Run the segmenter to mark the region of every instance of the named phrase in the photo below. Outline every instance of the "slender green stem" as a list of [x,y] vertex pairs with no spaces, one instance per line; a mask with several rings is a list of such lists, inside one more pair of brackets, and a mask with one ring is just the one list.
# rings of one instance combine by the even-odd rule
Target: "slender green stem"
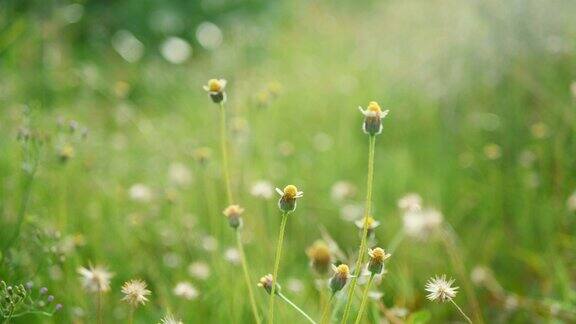
[[369,135],[369,152],[368,163],[367,186],[367,190],[364,215],[363,233],[360,246],[357,260],[354,271],[354,275],[348,288],[348,297],[341,324],[345,324],[348,318],[358,278],[361,272],[362,265],[364,261],[364,257],[366,250],[368,231],[368,224],[367,219],[371,214],[371,208],[372,192],[374,169],[374,163],[375,143],[376,137],[373,135]]
[[278,293],[278,296],[291,306],[302,315],[311,323],[316,324],[316,322],[307,314],[300,308],[292,302],[284,295],[282,293]]
[[371,274],[367,284],[363,293],[361,304],[357,316],[355,323],[358,324],[360,323],[362,318],[366,303],[369,291],[374,278],[374,274]]
[[269,314],[268,319],[269,323],[274,323],[274,305],[276,285],[278,281],[278,272],[281,256],[283,243],[286,224],[288,216],[288,213],[283,213],[277,245],[275,257],[275,263],[273,273],[273,282],[271,291],[270,295],[269,310]]
[[129,324],[133,324],[134,320],[134,313],[135,309],[134,309],[135,307],[134,306],[130,306],[129,315]]
[[321,324],[325,324],[326,322],[327,316],[331,307],[331,304],[335,294],[331,294],[331,295],[323,310],[321,320]]
[[221,117],[220,121],[221,141],[221,145],[222,165],[225,184],[228,202],[229,204],[233,204],[233,198],[231,189],[229,168],[227,146],[227,140],[226,117],[226,112],[223,101],[220,103]]
[[248,291],[251,306],[254,318],[257,324],[261,323],[257,306],[253,291],[252,285],[252,281],[248,267],[247,261],[245,255],[243,244],[241,238],[241,234],[240,230],[236,230],[237,246],[238,250],[240,254],[243,271]]
[[473,324],[472,320],[468,317],[465,313],[458,305],[458,304],[453,301],[453,299],[450,299],[450,302],[455,306],[462,316],[466,319],[468,323]]
[[97,322],[98,324],[102,324],[103,323],[102,312],[102,302],[103,294],[100,290],[97,294],[97,298],[96,303],[97,303],[96,307],[97,315]]

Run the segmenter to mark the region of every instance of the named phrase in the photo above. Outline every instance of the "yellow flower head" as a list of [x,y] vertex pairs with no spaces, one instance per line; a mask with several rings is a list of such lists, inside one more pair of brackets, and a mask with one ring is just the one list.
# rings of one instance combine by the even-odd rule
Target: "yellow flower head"
[[350,271],[348,265],[344,264],[341,264],[334,269],[335,273],[335,276],[345,279],[349,277],[350,275]]
[[238,217],[244,212],[244,208],[243,208],[238,205],[231,205],[224,209],[223,213],[225,216],[229,218],[234,217]]
[[224,86],[221,80],[215,79],[210,79],[208,82],[208,87],[209,91],[214,92],[220,92],[223,88]]
[[363,229],[365,224],[369,230],[371,230],[379,226],[380,224],[380,222],[375,220],[372,216],[368,216],[364,218],[356,221],[355,223],[356,225],[359,229]]
[[367,110],[376,113],[381,113],[382,111],[380,106],[377,102],[373,101],[370,101],[368,105]]
[[381,263],[385,260],[391,256],[391,255],[386,253],[382,248],[381,248],[378,247],[373,249],[368,252],[373,262]]
[[298,192],[297,187],[293,185],[288,185],[284,188],[283,192],[285,197],[289,199],[291,199],[295,198]]

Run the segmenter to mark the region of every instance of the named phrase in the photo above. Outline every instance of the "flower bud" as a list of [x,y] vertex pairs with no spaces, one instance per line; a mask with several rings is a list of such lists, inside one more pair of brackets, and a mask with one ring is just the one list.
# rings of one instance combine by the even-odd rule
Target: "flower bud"
[[371,249],[368,253],[370,257],[370,258],[367,269],[374,275],[377,275],[382,273],[384,266],[384,261],[389,258],[392,254],[387,254],[384,250],[378,247],[377,248]]
[[209,83],[203,87],[205,91],[207,91],[210,97],[214,103],[220,103],[226,100],[226,94],[224,91],[227,82],[223,79],[211,79],[207,82]]
[[290,213],[295,210],[297,205],[296,200],[297,198],[301,198],[303,196],[303,192],[298,190],[296,186],[292,185],[288,185],[282,190],[276,188],[277,193],[281,196],[278,202],[278,206],[281,211],[285,213]]
[[363,125],[363,129],[364,133],[374,136],[380,134],[382,131],[382,119],[388,114],[388,110],[382,111],[378,103],[372,100],[369,104],[366,110],[363,110],[361,106],[359,108],[361,112],[365,117]]
[[332,268],[335,273],[329,282],[329,286],[333,294],[343,289],[350,277],[350,273],[348,265],[344,264],[341,264],[337,267],[332,264]]
[[310,260],[310,265],[318,274],[323,275],[327,274],[328,272],[332,257],[328,246],[325,242],[321,240],[317,240],[312,246],[307,249],[307,254]]
[[[271,294],[272,288],[272,284],[273,286],[274,282],[272,274],[268,274],[262,277],[261,277],[257,286],[265,289],[268,294]],[[279,286],[276,282],[275,290],[275,294],[279,294],[281,289],[280,284]]]
[[243,208],[238,205],[229,205],[223,212],[223,214],[227,217],[229,225],[233,228],[236,229],[242,226],[242,220],[241,215],[244,211],[244,208]]

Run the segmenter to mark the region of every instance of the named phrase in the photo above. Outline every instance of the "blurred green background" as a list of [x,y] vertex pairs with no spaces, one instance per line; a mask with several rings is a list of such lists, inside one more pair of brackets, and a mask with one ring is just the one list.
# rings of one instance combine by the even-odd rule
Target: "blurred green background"
[[[488,269],[506,292],[504,300],[482,284],[474,287],[487,323],[576,322],[576,245],[575,232],[576,184],[576,2],[570,0],[480,1],[439,0],[423,1],[275,1],[253,0],[154,1],[150,0],[34,1],[0,0],[0,240],[4,245],[0,267],[0,279],[15,284],[28,282],[47,287],[65,308],[51,318],[27,314],[16,322],[94,323],[93,297],[81,289],[76,269],[89,263],[106,265],[115,275],[103,305],[106,323],[126,322],[128,307],[120,302],[122,282],[135,277],[148,281],[152,302],[136,311],[136,323],[155,323],[169,311],[187,323],[252,323],[252,319],[232,233],[221,213],[226,204],[220,170],[218,110],[201,88],[210,78],[227,78],[232,183],[240,204],[246,208],[244,238],[253,281],[271,271],[280,216],[276,206],[277,195],[268,198],[251,195],[255,182],[282,188],[291,182],[305,192],[296,212],[289,219],[279,281],[294,301],[318,319],[318,293],[305,251],[315,240],[329,235],[347,256],[353,256],[359,244],[359,232],[351,220],[361,216],[365,185],[368,140],[361,130],[362,116],[356,108],[374,100],[390,111],[376,144],[374,217],[382,223],[376,230],[377,243],[385,247],[402,231],[402,216],[396,201],[409,192],[420,193],[426,206],[437,208],[460,239],[456,240],[467,270]],[[431,275],[445,273],[461,281],[440,241],[404,238],[387,265],[388,273],[375,290],[383,292],[382,305],[397,312],[408,311],[407,320],[436,323],[460,320],[451,307],[426,301],[423,285]],[[23,225],[18,226],[18,214],[29,185],[26,170],[36,158],[17,137],[28,130],[43,140]],[[175,295],[173,289],[180,282],[189,282],[198,294],[189,300]],[[279,303],[279,322],[301,322],[299,315]],[[376,303],[371,303],[366,322],[376,323],[386,320]],[[203,147],[213,150],[207,164],[197,161]],[[266,311],[268,295],[257,289],[258,303]],[[463,292],[456,298],[466,311],[470,310]],[[333,186],[338,183],[348,189],[343,195]],[[18,227],[19,234],[14,243],[8,243]]]

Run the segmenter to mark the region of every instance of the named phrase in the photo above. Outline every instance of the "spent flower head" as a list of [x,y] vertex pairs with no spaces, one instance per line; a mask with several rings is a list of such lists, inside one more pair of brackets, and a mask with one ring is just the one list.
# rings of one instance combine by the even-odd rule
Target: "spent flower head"
[[382,111],[382,110],[378,103],[372,100],[368,105],[368,106],[365,110],[361,107],[358,108],[365,117],[363,125],[363,132],[372,136],[377,135],[381,133],[383,128],[381,120],[387,116],[389,110]]
[[[268,274],[262,277],[261,277],[257,286],[265,289],[265,291],[269,294],[271,294],[272,288],[272,286],[275,282],[272,274]],[[280,284],[279,286],[276,282],[275,293],[275,294],[279,294],[281,289]]]
[[370,258],[367,269],[372,273],[372,274],[377,275],[381,274],[384,268],[384,261],[388,259],[391,255],[391,254],[386,253],[382,248],[376,247],[376,248],[369,250],[368,254],[369,254]]
[[131,306],[136,307],[141,304],[144,305],[148,300],[147,296],[151,294],[151,291],[147,289],[147,285],[144,281],[137,279],[131,280],[125,283],[122,287],[121,292],[125,295],[122,300],[130,304]]
[[183,322],[181,320],[177,319],[171,314],[167,314],[164,318],[162,318],[159,324],[183,324]]
[[207,91],[210,97],[214,103],[220,103],[226,100],[226,94],[224,90],[226,86],[227,81],[224,79],[209,79],[208,84],[203,86],[204,90]]
[[429,300],[434,301],[444,302],[452,300],[456,295],[459,287],[453,287],[452,284],[456,281],[453,279],[446,280],[446,274],[441,276],[436,276],[432,278],[427,282],[425,286],[425,290],[430,293],[426,296]]
[[279,209],[285,213],[289,213],[293,212],[296,208],[296,199],[303,197],[303,192],[298,190],[296,186],[292,185],[288,185],[282,190],[276,188],[277,193],[281,196],[278,202]]
[[241,216],[244,211],[244,208],[243,208],[238,205],[231,205],[224,209],[223,214],[227,217],[229,224],[232,228],[236,229],[242,226],[242,220]]
[[343,288],[351,277],[350,272],[348,265],[344,264],[337,265],[339,266],[332,265],[332,270],[334,271],[334,275],[332,277],[329,282],[329,286],[333,294],[343,289]]
[[110,272],[104,267],[100,266],[93,266],[91,265],[87,268],[83,267],[79,267],[77,271],[80,275],[81,282],[82,286],[86,291],[91,292],[106,292],[110,290],[110,280],[114,275]]

